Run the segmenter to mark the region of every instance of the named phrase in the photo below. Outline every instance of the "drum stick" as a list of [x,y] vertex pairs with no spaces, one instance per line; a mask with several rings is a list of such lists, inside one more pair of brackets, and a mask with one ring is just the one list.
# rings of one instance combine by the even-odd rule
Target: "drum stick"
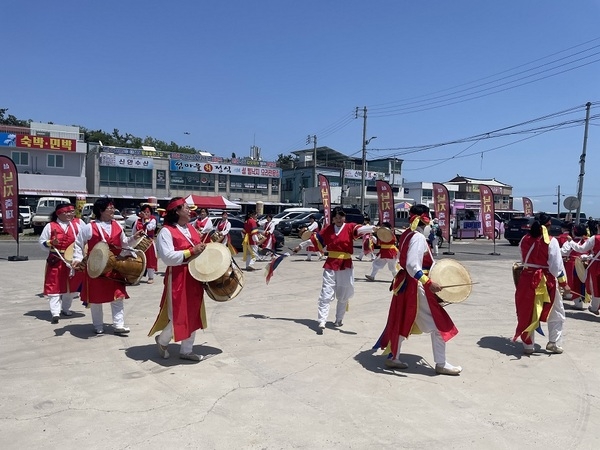
[[457,284],[441,286],[439,287],[443,289],[444,288],[456,287],[463,286],[468,286],[476,284],[480,284],[477,282],[473,282],[471,283],[467,283]]
[[66,261],[63,256],[58,249],[57,249],[53,247],[51,250],[55,252],[65,264],[65,265],[71,269],[73,269],[72,268],[71,264]]

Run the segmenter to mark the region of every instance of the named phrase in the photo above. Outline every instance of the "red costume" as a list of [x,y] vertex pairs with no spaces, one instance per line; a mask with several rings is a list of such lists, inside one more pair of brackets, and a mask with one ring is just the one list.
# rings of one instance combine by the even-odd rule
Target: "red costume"
[[354,223],[344,223],[340,232],[336,235],[333,222],[318,233],[313,233],[310,239],[319,252],[323,253],[324,247],[327,247],[328,255],[322,268],[336,271],[351,268],[353,267],[352,259],[353,249],[353,240],[358,237],[356,232],[361,226]]
[[[156,229],[156,219],[152,218],[145,220],[138,218],[136,222],[135,221],[134,233],[142,229],[145,233],[152,241],[151,245],[145,250],[146,262],[146,269],[151,269],[158,270],[158,261],[154,241],[154,237]],[[155,224],[153,229],[148,229],[148,225],[154,220]]]
[[[539,322],[547,322],[549,314],[555,301],[562,301],[556,298],[557,288],[557,276],[561,276],[561,283],[566,284],[564,277],[562,259],[555,240],[553,244],[556,248],[554,256],[550,255],[550,246],[552,239],[546,244],[543,236],[533,237],[528,234],[521,239],[520,246],[524,267],[517,286],[515,296],[515,302],[517,317],[517,325],[513,341],[520,337],[523,342],[528,345],[532,343],[531,334],[539,326]],[[547,291],[547,301],[540,298],[540,293],[536,291],[545,280],[545,286],[541,292]],[[556,342],[558,338],[549,337],[552,342]],[[537,313],[539,307],[539,316]]]
[[197,219],[194,223],[194,227],[195,227],[198,233],[200,233],[201,241],[201,243],[207,243],[211,242],[210,233],[203,233],[202,231],[206,225],[210,222],[210,218],[208,216],[206,217]]
[[[206,328],[206,320],[204,306],[204,293],[203,284],[192,277],[189,272],[187,262],[177,266],[167,266],[165,274],[165,287],[161,300],[159,313],[149,335],[161,330],[166,326],[169,320],[168,313],[167,295],[171,297],[172,309],[173,341],[182,341],[188,338],[196,330]],[[190,231],[192,244],[188,239],[175,225],[165,223],[164,227],[171,233],[174,251],[191,250],[193,246],[201,243],[198,233],[194,231],[192,225],[186,225]]]
[[[83,288],[81,295],[82,301],[90,303],[109,303],[116,299],[129,298],[124,284],[122,275],[115,271],[112,271],[107,274],[97,278],[90,278],[86,270]],[[122,247],[121,236],[123,232],[122,228],[114,219],[111,223],[111,232],[109,236],[104,235],[105,240],[112,254],[116,257],[121,253]],[[103,241],[102,236],[104,232],[95,221],[91,225],[92,236],[87,243],[88,247],[88,256],[98,243]]]
[[[396,355],[398,351],[398,340],[399,336],[406,338],[417,331],[414,326],[418,310],[418,288],[419,282],[417,278],[428,272],[433,263],[433,259],[429,251],[424,254],[421,266],[422,270],[413,277],[406,272],[409,242],[414,237],[416,232],[408,229],[400,236],[398,244],[400,249],[399,262],[402,268],[393,281],[393,295],[390,307],[386,326],[376,345],[384,350],[390,344],[392,354]],[[450,317],[438,301],[438,297],[428,289],[424,288],[426,298],[434,323],[442,338],[446,343],[459,332]]]
[[[44,281],[44,289],[43,293],[46,295],[69,293],[80,291],[84,278],[83,272],[74,272],[73,277],[70,276],[71,270],[54,251],[51,251],[47,259]],[[62,254],[75,240],[76,235],[79,230],[79,223],[77,219],[73,219],[68,225],[65,233],[59,223],[55,222],[50,222],[50,232],[52,239],[58,238],[59,244],[52,246]]]

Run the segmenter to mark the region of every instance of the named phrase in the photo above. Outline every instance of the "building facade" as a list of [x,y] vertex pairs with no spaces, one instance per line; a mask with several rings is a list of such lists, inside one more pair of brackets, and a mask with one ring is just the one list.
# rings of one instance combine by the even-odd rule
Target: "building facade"
[[0,154],[10,157],[14,162],[19,174],[19,203],[35,207],[39,198],[43,196],[55,196],[68,197],[74,199],[78,196],[83,196],[87,195],[85,166],[86,162],[87,146],[78,127],[31,122],[29,127],[20,127],[0,125]]

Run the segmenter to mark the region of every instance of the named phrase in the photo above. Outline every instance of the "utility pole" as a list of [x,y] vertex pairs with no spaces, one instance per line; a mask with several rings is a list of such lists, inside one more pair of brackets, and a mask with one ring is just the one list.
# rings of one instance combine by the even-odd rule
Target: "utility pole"
[[313,171],[314,183],[314,187],[318,187],[317,170],[317,137],[316,135],[310,136],[312,135],[308,135],[307,139],[307,143],[308,145],[311,141],[314,143],[313,156]]
[[579,202],[576,212],[575,220],[575,224],[578,225],[579,224],[581,208],[583,188],[583,184],[585,171],[585,163],[587,142],[589,121],[591,105],[591,101],[586,104],[586,116],[584,132],[583,150],[580,159],[580,171],[578,185],[578,189],[577,198]]
[[[366,105],[363,109],[363,122],[362,145],[362,174],[361,178],[362,182],[361,187],[361,213],[364,214],[365,208],[365,175],[366,165],[366,148],[367,142],[366,138],[367,116],[367,110]],[[359,109],[357,106],[355,116],[357,119],[359,116]]]
[[560,196],[561,198],[560,189],[560,185],[558,185],[557,200],[557,218],[560,219]]

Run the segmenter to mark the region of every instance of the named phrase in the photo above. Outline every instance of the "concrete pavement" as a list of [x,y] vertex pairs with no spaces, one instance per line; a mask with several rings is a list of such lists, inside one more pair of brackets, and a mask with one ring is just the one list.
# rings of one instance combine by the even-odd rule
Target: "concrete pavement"
[[[11,262],[0,260],[4,301],[0,313],[0,368],[2,372],[0,428],[4,449],[42,448],[135,449],[172,448],[226,449],[363,449],[380,448],[593,449],[600,445],[593,420],[599,408],[597,389],[600,381],[598,350],[600,319],[590,313],[568,310],[563,355],[545,354],[545,338],[537,336],[541,349],[529,357],[522,355],[522,345],[510,342],[515,326],[511,268],[517,249],[503,245],[500,256],[488,255],[493,247],[467,242],[454,245],[455,257],[467,267],[476,284],[468,301],[447,307],[460,332],[447,346],[448,361],[464,368],[459,377],[434,375],[430,336],[412,336],[403,346],[409,370],[386,370],[382,353],[371,349],[384,327],[390,300],[388,271],[379,271],[377,283],[365,282],[364,275],[370,272],[370,262],[355,262],[355,294],[342,328],[336,330],[329,324],[323,336],[316,333],[316,301],[319,295],[322,262],[306,262],[300,254],[286,258],[267,287],[262,270],[245,274],[245,286],[238,298],[222,304],[207,299],[208,330],[197,332],[195,352],[211,356],[200,364],[177,359],[178,344],[170,344],[171,359],[159,358],[153,338],[146,336],[157,314],[163,279],[153,285],[143,284],[128,288],[131,298],[126,301],[126,324],[133,330],[128,337],[114,336],[109,325],[105,335],[94,336],[89,310],[74,302],[75,315],[52,326],[46,300],[40,296],[44,261]],[[105,323],[110,323],[110,308],[105,305]]]

